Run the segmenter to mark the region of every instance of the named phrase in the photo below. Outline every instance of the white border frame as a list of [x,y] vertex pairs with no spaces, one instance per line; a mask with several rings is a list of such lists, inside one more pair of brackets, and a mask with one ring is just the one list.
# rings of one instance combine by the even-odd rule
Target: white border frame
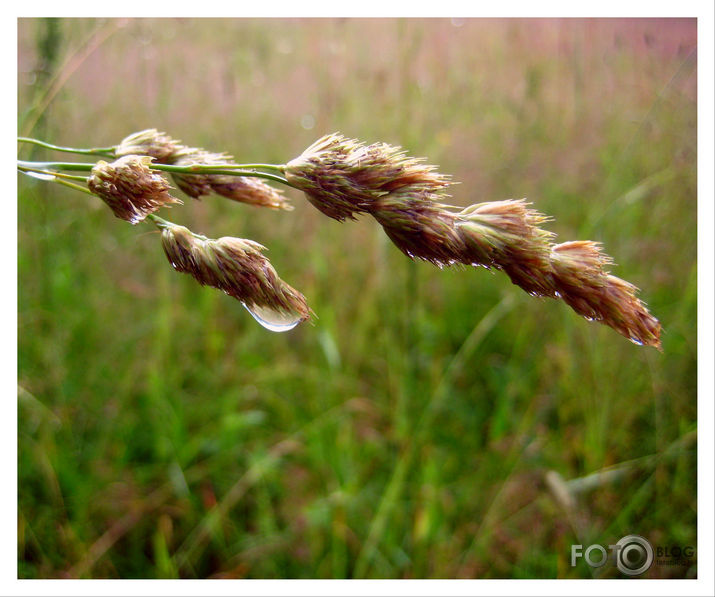
[[[715,576],[709,562],[715,561],[714,541],[715,467],[713,456],[715,449],[714,319],[715,190],[713,170],[715,162],[714,141],[714,26],[715,14],[712,0],[680,0],[676,2],[605,0],[595,4],[544,0],[537,2],[505,0],[466,7],[466,3],[447,0],[422,4],[401,2],[387,4],[368,0],[348,3],[325,2],[298,3],[278,0],[259,6],[217,3],[200,7],[195,3],[152,3],[125,0],[121,3],[74,2],[70,6],[38,0],[21,8],[22,12],[2,19],[3,56],[15,59],[3,61],[5,80],[13,89],[8,104],[17,99],[17,18],[48,16],[78,17],[87,16],[162,16],[163,9],[172,16],[265,17],[278,15],[288,17],[344,16],[353,17],[620,17],[698,17],[698,439],[698,561],[698,580],[611,580],[606,583],[596,580],[325,580],[244,580],[240,581],[166,580],[17,580],[17,532],[5,532],[0,543],[0,593],[11,595],[216,595],[410,595],[587,595],[618,594],[657,596],[664,595],[715,595]],[[2,382],[5,414],[2,418],[3,472],[11,490],[2,494],[2,529],[17,529],[17,227],[0,234],[3,280],[15,282],[11,293],[5,293],[0,330],[3,339]],[[4,148],[8,153],[15,151],[17,109],[8,105],[2,120]],[[8,172],[11,189],[6,190],[3,208],[17,223],[16,174]],[[6,165],[16,158],[8,155]]]

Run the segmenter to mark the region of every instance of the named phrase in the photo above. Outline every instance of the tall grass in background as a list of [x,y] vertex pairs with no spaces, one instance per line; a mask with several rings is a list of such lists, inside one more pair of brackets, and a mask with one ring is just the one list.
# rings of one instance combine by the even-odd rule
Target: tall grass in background
[[[641,286],[641,296],[664,325],[663,354],[635,346],[605,327],[585,322],[561,303],[531,299],[502,276],[479,270],[441,270],[405,259],[370,219],[341,224],[323,217],[292,190],[293,213],[271,212],[209,196],[172,211],[172,220],[203,234],[249,237],[269,247],[271,262],[307,298],[318,318],[286,334],[267,333],[233,300],[170,271],[151,227],[125,227],[97,199],[23,178],[19,184],[19,421],[19,577],[297,578],[308,577],[618,577],[615,567],[570,566],[570,544],[613,543],[627,533],[641,534],[655,545],[696,545],[696,41],[694,20],[60,20],[20,19],[19,26],[19,131],[65,145],[112,145],[133,131],[154,126],[189,144],[231,152],[239,161],[284,163],[327,131],[404,146],[458,179],[455,204],[525,197],[556,220],[548,226],[563,240],[586,237],[601,241],[618,262],[612,272]],[[692,577],[694,565],[653,565],[645,577]],[[49,63],[41,41],[53,31],[58,59]],[[615,465],[617,471],[586,484],[579,479]],[[49,76],[37,74],[41,64],[52,64]],[[573,488],[567,500],[553,488]]]

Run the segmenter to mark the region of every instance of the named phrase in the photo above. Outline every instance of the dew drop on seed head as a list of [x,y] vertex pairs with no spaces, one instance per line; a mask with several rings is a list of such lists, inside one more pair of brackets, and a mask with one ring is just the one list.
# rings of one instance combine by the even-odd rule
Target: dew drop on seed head
[[277,332],[283,332],[288,331],[294,328],[304,320],[301,316],[291,313],[286,313],[275,310],[268,307],[262,307],[255,305],[250,307],[243,303],[243,305],[259,324],[270,331]]

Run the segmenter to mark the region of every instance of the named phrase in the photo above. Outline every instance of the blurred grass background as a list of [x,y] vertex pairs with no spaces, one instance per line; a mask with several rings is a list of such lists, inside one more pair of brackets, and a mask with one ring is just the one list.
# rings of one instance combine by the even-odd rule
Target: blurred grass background
[[[20,577],[220,578],[619,577],[616,567],[570,566],[570,545],[612,544],[625,534],[640,534],[659,546],[696,544],[696,20],[547,20],[167,19],[161,20],[19,19],[19,132],[63,145],[107,147],[140,128],[156,127],[187,143],[234,154],[239,161],[284,163],[328,131],[400,145],[462,182],[454,191],[456,205],[523,196],[551,217],[559,240],[600,240],[616,261],[613,272],[643,288],[641,296],[664,325],[663,353],[635,346],[608,328],[582,320],[563,304],[529,297],[502,275],[479,270],[443,270],[405,259],[370,218],[343,224],[325,218],[291,189],[295,212],[278,214],[212,197],[167,211],[169,218],[207,236],[245,236],[266,245],[279,275],[304,293],[318,318],[286,334],[273,334],[259,327],[237,302],[172,271],[150,226],[131,227],[115,219],[98,199],[39,181],[19,178],[19,418],[18,573]],[[652,566],[645,577],[694,577],[696,562]],[[70,158],[21,146],[25,159]],[[585,484],[581,478],[610,466],[617,471]]]

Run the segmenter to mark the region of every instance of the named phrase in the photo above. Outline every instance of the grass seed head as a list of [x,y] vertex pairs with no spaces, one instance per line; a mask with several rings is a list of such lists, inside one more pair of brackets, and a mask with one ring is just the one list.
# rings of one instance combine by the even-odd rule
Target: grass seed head
[[[231,156],[221,153],[221,154],[209,152],[198,148],[183,148],[172,157],[171,164],[179,166],[204,165],[222,165],[230,163]],[[172,178],[180,189],[192,198],[198,199],[203,196],[208,195],[212,193],[211,182],[212,175],[201,173],[194,174],[172,173]]]
[[[335,220],[355,219],[359,213],[369,213],[379,222],[392,242],[410,258],[423,259],[441,267],[458,263],[498,269],[507,274],[513,283],[532,295],[560,298],[584,318],[601,322],[635,342],[660,348],[660,324],[637,297],[636,287],[608,273],[605,268],[613,262],[593,241],[575,241],[553,245],[553,234],[540,228],[549,218],[530,208],[523,199],[477,203],[458,212],[443,203],[450,180],[420,159],[408,157],[401,148],[382,143],[367,145],[336,133],[322,137],[283,168],[288,183],[302,190],[317,209]],[[163,226],[162,238],[166,254],[176,269],[190,274],[201,283],[218,288],[250,306],[255,305],[308,318],[309,310],[303,296],[280,280],[256,243],[234,238],[208,239],[195,235],[183,227]],[[169,197],[159,175],[140,173],[137,156],[127,156],[126,171],[101,161],[93,171],[89,187],[110,205],[117,216],[135,223],[165,203],[177,201]],[[292,209],[278,190],[255,178],[203,173],[189,174],[174,173],[173,178],[182,190],[195,199],[213,192],[237,201],[274,208]],[[183,146],[153,128],[129,136],[116,148],[118,153],[134,150],[175,165],[232,165],[233,156]]]
[[171,187],[165,178],[150,169],[153,158],[147,156],[127,155],[111,163],[99,161],[93,168],[87,183],[90,191],[101,198],[112,210],[116,217],[135,224],[144,220],[146,216],[169,204],[182,202],[168,194]]
[[650,314],[646,307],[636,296],[638,289],[633,285],[608,273],[604,268],[612,263],[611,258],[602,253],[598,244],[590,241],[574,241],[555,245],[552,249],[553,276],[557,290],[561,298],[573,309],[585,318],[603,323],[638,344],[661,348],[660,334],[661,326],[657,319]]
[[[191,197],[198,199],[203,196],[215,193],[232,200],[252,205],[275,209],[292,210],[293,208],[284,196],[282,192],[259,179],[250,177],[200,173],[194,174],[172,173],[172,177],[179,188]],[[224,153],[218,154],[195,148],[183,148],[172,157],[172,164],[181,166],[202,165],[227,165],[232,164],[232,156]]]
[[448,178],[435,172],[435,167],[424,164],[422,159],[409,158],[401,148],[382,143],[367,145],[336,133],[321,138],[310,146],[299,156],[285,166],[285,175],[288,182],[304,191],[309,201],[319,210],[330,217],[338,220],[355,219],[356,214],[372,211],[374,203],[386,194],[399,191],[407,187],[435,194],[450,185]]
[[514,283],[532,295],[560,298],[582,317],[608,325],[622,335],[639,344],[653,346],[660,349],[660,324],[636,296],[637,287],[610,274],[606,270],[613,260],[602,251],[598,243],[591,241],[574,241],[553,245],[553,234],[539,227],[548,218],[529,208],[524,200],[507,200],[473,205],[457,214],[456,228],[466,248],[463,262],[499,269],[506,273]]
[[455,215],[446,210],[425,191],[410,189],[402,189],[401,191],[389,193],[376,201],[373,205],[370,213],[382,226],[386,234],[399,249],[409,257],[425,260],[441,267],[463,261],[465,246],[455,226]]
[[162,229],[162,244],[168,260],[177,271],[191,275],[200,283],[220,290],[244,303],[248,307],[264,307],[305,320],[309,317],[310,311],[304,296],[280,279],[270,262],[262,253],[264,247],[253,241],[231,237],[211,239],[192,233],[188,228],[163,221],[157,224]]
[[115,150],[115,155],[118,157],[129,155],[146,155],[155,158],[158,163],[168,163],[174,154],[182,147],[179,141],[173,139],[164,133],[156,130],[158,129],[148,129],[131,134],[122,140]]
[[553,234],[543,230],[539,226],[548,219],[538,212],[528,208],[528,203],[523,200],[503,200],[472,205],[458,214],[457,229],[467,248],[464,263],[502,269],[514,283],[532,295],[553,296],[554,292],[550,277],[549,251]]

